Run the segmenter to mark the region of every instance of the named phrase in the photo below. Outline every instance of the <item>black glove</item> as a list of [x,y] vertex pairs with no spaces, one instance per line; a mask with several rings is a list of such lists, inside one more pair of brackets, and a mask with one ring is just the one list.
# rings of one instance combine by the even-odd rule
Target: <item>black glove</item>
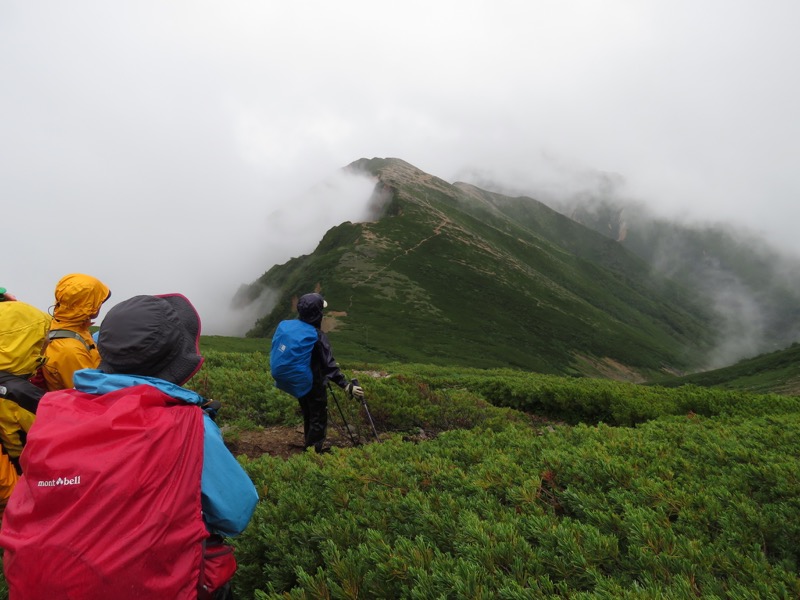
[[212,420],[215,420],[218,412],[221,407],[221,402],[214,400],[207,400],[202,406],[203,410],[210,416]]

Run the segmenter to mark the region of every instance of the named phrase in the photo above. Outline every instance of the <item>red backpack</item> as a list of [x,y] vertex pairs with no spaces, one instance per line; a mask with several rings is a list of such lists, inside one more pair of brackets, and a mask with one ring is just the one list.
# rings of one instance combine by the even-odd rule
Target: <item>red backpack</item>
[[98,396],[71,390],[48,393],[42,399],[21,460],[23,472],[3,517],[0,545],[5,549],[3,561],[11,598],[42,599],[66,598],[131,600],[197,598],[204,542],[208,536],[201,513],[201,476],[203,460],[203,410],[174,399],[151,386],[139,385]]

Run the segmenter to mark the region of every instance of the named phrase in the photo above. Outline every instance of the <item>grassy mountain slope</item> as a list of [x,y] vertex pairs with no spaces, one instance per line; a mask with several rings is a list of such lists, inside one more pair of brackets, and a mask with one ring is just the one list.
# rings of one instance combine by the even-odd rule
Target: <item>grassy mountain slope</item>
[[372,223],[346,223],[330,230],[313,253],[273,267],[252,285],[248,293],[253,298],[263,289],[277,290],[280,299],[275,309],[258,321],[249,336],[270,337],[279,320],[293,317],[292,298],[312,290],[322,291],[329,303],[329,318],[325,321],[338,357],[370,362],[403,361],[483,367],[518,367],[542,372],[623,376],[638,380],[658,372],[686,371],[700,365],[703,352],[713,343],[712,318],[681,289],[666,280],[654,278],[645,262],[613,241],[528,198],[510,198],[463,184],[452,185],[397,159],[361,159],[348,168],[370,174],[376,179],[375,198],[384,205],[384,216]]
[[773,247],[769,240],[753,232],[720,223],[682,223],[656,217],[646,207],[622,201],[592,196],[578,198],[567,204],[554,204],[555,208],[579,222],[621,243],[656,269],[690,289],[719,314],[721,343],[712,366],[723,366],[744,358],[784,348],[800,338],[800,288],[796,285],[800,275],[800,260]]
[[733,365],[710,371],[677,377],[664,378],[653,382],[665,387],[676,387],[689,384],[706,387],[716,387],[734,390],[743,390],[759,393],[771,393],[793,395],[800,395],[800,344],[796,343],[786,349],[761,355],[750,359],[743,360]]

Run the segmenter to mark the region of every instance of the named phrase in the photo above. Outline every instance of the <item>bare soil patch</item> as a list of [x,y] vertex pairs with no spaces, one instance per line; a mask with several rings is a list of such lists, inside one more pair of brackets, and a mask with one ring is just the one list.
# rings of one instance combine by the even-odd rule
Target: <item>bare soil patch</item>
[[[286,459],[294,455],[304,453],[303,440],[303,426],[293,427],[272,426],[257,430],[242,431],[225,435],[225,444],[234,455],[245,455],[250,458],[256,458],[266,454]],[[353,443],[345,433],[334,427],[329,427],[328,434],[325,447],[353,447]]]
[[225,443],[234,455],[245,455],[251,458],[256,458],[264,454],[286,458],[304,451],[302,427],[298,433],[297,428],[283,427],[270,427],[260,430],[242,431],[230,436],[226,436]]

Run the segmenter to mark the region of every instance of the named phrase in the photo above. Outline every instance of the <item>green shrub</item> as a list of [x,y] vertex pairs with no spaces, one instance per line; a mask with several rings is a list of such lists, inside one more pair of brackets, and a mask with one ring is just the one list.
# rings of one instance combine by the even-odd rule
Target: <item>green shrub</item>
[[560,428],[541,436],[517,425],[500,432],[480,429],[447,433],[426,444],[404,444],[396,437],[383,444],[321,456],[306,454],[286,462],[267,457],[245,463],[263,495],[253,522],[238,543],[240,567],[237,583],[241,594],[263,598],[379,598],[680,597],[795,597],[799,594],[800,488],[796,439],[800,432],[800,417],[794,415],[754,419],[686,417],[663,419],[635,428],[590,427]]

